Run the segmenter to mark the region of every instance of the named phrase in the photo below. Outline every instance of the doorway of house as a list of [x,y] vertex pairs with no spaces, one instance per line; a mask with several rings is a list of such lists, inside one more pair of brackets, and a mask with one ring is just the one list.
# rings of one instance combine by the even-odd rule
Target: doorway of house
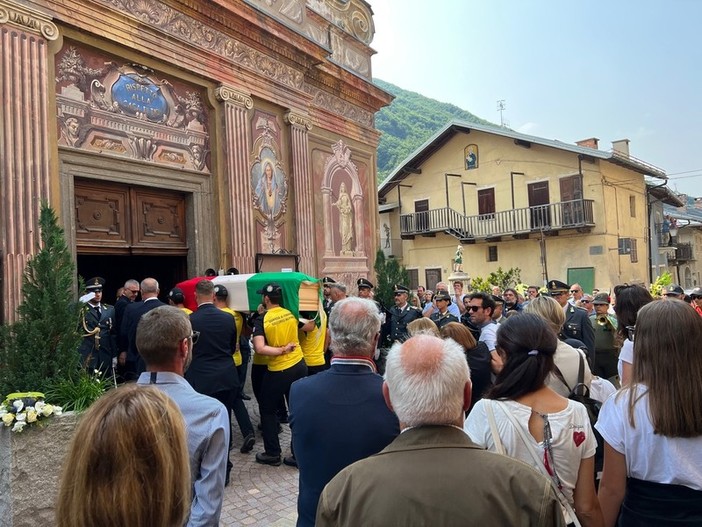
[[93,277],[99,276],[106,280],[103,295],[103,302],[114,305],[117,290],[124,285],[125,281],[132,278],[140,281],[147,277],[154,278],[158,281],[160,288],[159,298],[166,303],[168,292],[175,284],[188,278],[187,273],[185,256],[122,255],[77,255],[77,274],[86,281]]

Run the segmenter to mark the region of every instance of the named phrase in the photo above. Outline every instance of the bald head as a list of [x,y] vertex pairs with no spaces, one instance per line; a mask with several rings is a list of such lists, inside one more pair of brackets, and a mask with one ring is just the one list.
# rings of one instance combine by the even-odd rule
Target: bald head
[[153,278],[146,278],[141,281],[140,287],[142,295],[142,299],[145,299],[153,297],[158,296],[159,292],[159,285],[157,280]]
[[463,426],[463,411],[469,407],[471,398],[470,374],[463,348],[451,339],[444,340],[430,335],[419,335],[393,346],[387,357],[384,391],[386,400],[398,417],[402,426],[437,425],[451,425]]

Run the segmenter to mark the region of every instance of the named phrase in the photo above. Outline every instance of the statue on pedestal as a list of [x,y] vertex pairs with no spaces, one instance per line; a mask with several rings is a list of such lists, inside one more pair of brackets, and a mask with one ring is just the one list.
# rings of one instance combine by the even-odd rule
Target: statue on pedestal
[[453,271],[456,273],[463,273],[463,268],[462,264],[463,260],[463,249],[462,245],[458,245],[455,254],[454,262],[453,267]]
[[338,208],[339,214],[339,228],[341,239],[341,256],[353,256],[352,244],[353,240],[353,227],[352,223],[353,213],[353,209],[350,197],[346,190],[345,183],[341,182],[338,200],[332,205]]

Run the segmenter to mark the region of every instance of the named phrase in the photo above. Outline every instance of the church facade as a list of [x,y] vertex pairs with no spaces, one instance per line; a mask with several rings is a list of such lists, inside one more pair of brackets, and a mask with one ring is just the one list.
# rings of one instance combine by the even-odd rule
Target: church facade
[[392,97],[371,83],[371,62],[374,28],[370,6],[362,0],[63,0],[0,0],[0,93],[3,104],[0,140],[3,319],[10,322],[19,303],[23,268],[37,247],[39,207],[45,200],[58,211],[82,277],[105,276],[109,293],[129,278],[157,277],[164,289],[189,276],[235,267],[243,273],[285,266],[313,275],[332,275],[347,282],[370,275],[377,244],[376,152],[379,136],[374,126],[374,113],[390,102]]

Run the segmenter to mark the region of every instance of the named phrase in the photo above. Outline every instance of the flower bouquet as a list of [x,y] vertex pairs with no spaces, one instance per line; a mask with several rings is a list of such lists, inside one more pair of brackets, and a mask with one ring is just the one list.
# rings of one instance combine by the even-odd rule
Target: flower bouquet
[[13,393],[8,395],[0,406],[0,419],[5,426],[12,426],[12,432],[21,432],[25,427],[35,423],[39,423],[44,420],[53,415],[61,415],[62,411],[61,407],[49,404],[44,401],[44,394],[39,392],[25,392],[23,393]]

